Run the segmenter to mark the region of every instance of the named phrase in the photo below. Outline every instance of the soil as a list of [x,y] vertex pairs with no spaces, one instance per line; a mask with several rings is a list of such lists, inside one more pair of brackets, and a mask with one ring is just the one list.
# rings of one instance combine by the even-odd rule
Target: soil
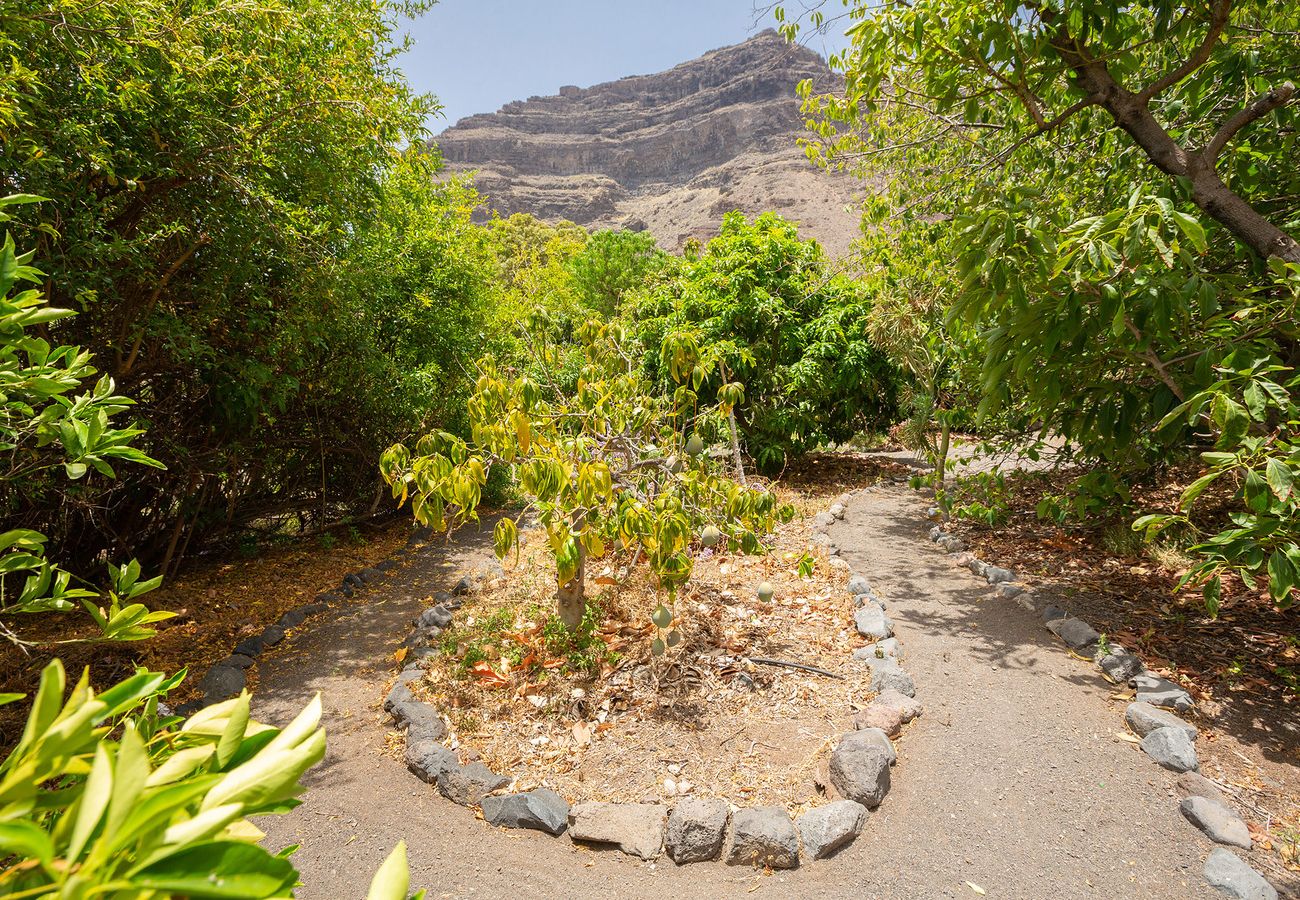
[[461,532],[445,547],[431,546],[359,598],[359,604],[301,633],[263,657],[255,713],[266,721],[285,722],[318,690],[323,695],[330,738],[327,760],[309,775],[304,805],[289,816],[259,820],[272,847],[302,844],[294,858],[304,877],[300,898],[362,897],[371,874],[399,838],[409,845],[413,887],[428,887],[431,896],[702,897],[737,896],[909,898],[996,896],[1008,898],[1075,897],[1212,898],[1200,872],[1211,845],[1179,816],[1172,775],[1154,766],[1120,735],[1122,719],[1098,670],[1070,657],[1030,611],[992,598],[991,589],[951,563],[925,539],[924,501],[896,484],[858,495],[832,534],[847,559],[887,598],[926,712],[903,733],[892,791],[859,840],[834,858],[781,874],[710,864],[679,868],[665,860],[647,864],[534,833],[491,829],[411,776],[388,751],[393,736],[379,705],[397,669],[393,654],[428,595],[490,559],[490,520],[479,533]]

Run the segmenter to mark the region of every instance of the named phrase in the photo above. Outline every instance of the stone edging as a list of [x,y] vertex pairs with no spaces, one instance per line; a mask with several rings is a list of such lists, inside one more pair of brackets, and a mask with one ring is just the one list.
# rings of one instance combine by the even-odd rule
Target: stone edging
[[[1195,745],[1199,730],[1174,713],[1190,711],[1194,706],[1190,693],[1147,669],[1140,657],[1108,641],[1086,622],[1051,604],[1041,611],[1045,626],[1078,657],[1094,661],[1109,681],[1133,688],[1137,694],[1124,713],[1127,726],[1140,740],[1139,747],[1161,767],[1180,774],[1177,787],[1186,795],[1179,808],[1185,818],[1214,842],[1224,845],[1211,851],[1203,870],[1207,882],[1228,896],[1246,900],[1277,900],[1278,894],[1262,875],[1227,846],[1250,850],[1253,844],[1248,828],[1215,783],[1200,774]],[[948,553],[955,565],[969,569],[973,575],[984,578],[1001,599],[1013,599],[1027,611],[1038,613],[1038,606],[1010,569],[993,566],[966,552],[965,542],[936,525],[930,530],[930,539]],[[927,519],[947,519],[939,508],[931,507]]]
[[[476,760],[463,764],[455,752],[443,745],[448,729],[438,709],[415,698],[408,685],[422,676],[424,660],[438,653],[428,644],[451,623],[464,595],[472,590],[472,580],[463,577],[454,591],[435,594],[436,604],[422,612],[404,643],[408,650],[404,666],[384,702],[384,709],[405,733],[404,761],[410,772],[456,804],[480,807],[485,821],[498,827],[535,829],[556,837],[567,832],[572,841],[613,847],[644,860],[654,860],[664,853],[678,865],[722,859],[728,864],[791,869],[804,862],[830,857],[854,841],[888,792],[897,753],[890,739],[922,711],[912,680],[899,664],[903,654],[881,600],[861,574],[847,579],[855,605],[854,624],[860,634],[876,642],[852,654],[872,667],[871,687],[878,695],[855,716],[854,730],[842,735],[830,756],[829,781],[843,799],[808,810],[794,822],[784,807],[735,808],[721,798],[690,797],[679,800],[671,809],[659,803],[569,802],[548,788],[501,794],[513,781]],[[814,518],[815,542],[826,547],[832,567],[851,570],[827,535],[830,525],[844,517],[848,494]]]
[[283,613],[275,623],[267,626],[259,633],[243,639],[232,647],[229,655],[212,665],[198,683],[202,696],[178,706],[173,714],[187,717],[206,707],[238,695],[247,686],[246,670],[252,666],[263,651],[280,643],[289,629],[299,627],[310,617],[342,604],[386,573],[396,568],[401,559],[413,552],[416,545],[427,540],[432,535],[427,529],[417,528],[408,539],[406,544],[387,559],[344,576],[338,586],[317,594],[312,602],[300,605]]

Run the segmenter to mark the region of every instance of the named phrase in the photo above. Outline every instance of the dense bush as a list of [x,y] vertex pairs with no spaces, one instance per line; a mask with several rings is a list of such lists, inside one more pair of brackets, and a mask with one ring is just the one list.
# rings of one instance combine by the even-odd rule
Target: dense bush
[[649,291],[637,296],[628,312],[629,328],[642,345],[647,372],[667,391],[672,382],[660,351],[672,334],[689,341],[715,364],[713,373],[694,385],[703,394],[715,391],[723,381],[733,380],[745,384],[745,399],[734,410],[749,453],[765,471],[779,470],[790,458],[826,441],[841,442],[861,431],[892,423],[896,408],[897,371],[870,337],[871,292],[861,283],[833,272],[818,243],[799,239],[794,225],[769,212],[749,223],[740,212],[726,215],[720,233],[697,256],[682,259]]

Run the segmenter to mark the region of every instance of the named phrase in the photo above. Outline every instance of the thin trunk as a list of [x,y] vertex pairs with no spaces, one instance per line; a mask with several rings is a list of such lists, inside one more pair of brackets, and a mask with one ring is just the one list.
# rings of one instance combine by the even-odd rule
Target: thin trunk
[[566,628],[573,632],[580,627],[585,614],[585,552],[579,544],[579,561],[574,577],[557,590],[556,598],[559,617]]
[[941,435],[937,458],[938,485],[942,489],[946,483],[946,461],[950,449],[951,427],[948,417],[941,415],[940,419],[941,425]]
[[734,408],[729,410],[730,439],[733,456],[738,476],[738,480],[743,484],[747,483],[741,450],[738,435],[738,428]]

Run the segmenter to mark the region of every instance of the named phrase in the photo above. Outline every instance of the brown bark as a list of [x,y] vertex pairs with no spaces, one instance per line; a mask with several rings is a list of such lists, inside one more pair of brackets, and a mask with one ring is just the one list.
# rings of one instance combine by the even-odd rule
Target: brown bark
[[567,630],[574,631],[580,626],[585,614],[585,552],[579,545],[579,561],[574,577],[558,589],[556,594],[558,615]]

